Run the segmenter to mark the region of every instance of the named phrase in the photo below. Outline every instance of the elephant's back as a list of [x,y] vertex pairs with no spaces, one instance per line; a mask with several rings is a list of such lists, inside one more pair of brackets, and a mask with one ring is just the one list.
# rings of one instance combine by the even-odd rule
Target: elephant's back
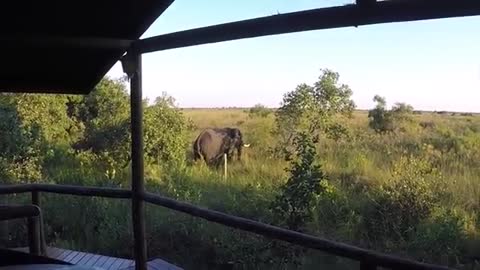
[[204,129],[199,135],[197,141],[197,146],[201,151],[202,152],[208,156],[214,156],[220,151],[223,140],[223,136],[219,134],[213,129]]

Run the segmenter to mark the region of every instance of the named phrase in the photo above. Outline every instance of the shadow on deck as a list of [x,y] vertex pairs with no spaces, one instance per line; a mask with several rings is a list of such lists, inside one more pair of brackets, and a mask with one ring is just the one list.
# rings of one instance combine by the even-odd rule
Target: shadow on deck
[[[67,262],[75,265],[91,267],[95,267],[107,270],[134,270],[135,266],[135,262],[132,260],[107,256],[64,249],[52,247],[46,247],[46,254],[47,257]],[[167,262],[161,259],[154,259],[147,262],[148,268],[150,270],[183,270],[183,269]],[[28,247],[24,247],[22,248],[14,248],[13,250],[28,252]]]

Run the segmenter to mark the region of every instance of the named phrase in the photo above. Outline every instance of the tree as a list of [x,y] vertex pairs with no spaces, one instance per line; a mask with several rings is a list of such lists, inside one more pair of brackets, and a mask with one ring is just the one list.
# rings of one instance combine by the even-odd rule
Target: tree
[[386,110],[386,101],[384,97],[380,97],[379,95],[375,95],[373,99],[377,104],[374,109],[370,110],[368,115],[369,119],[369,126],[377,132],[381,133],[390,132],[398,130],[404,129],[405,125],[413,120],[413,107],[405,103],[395,103],[391,110]]
[[[272,212],[275,224],[293,230],[303,232],[311,220],[319,198],[326,190],[328,184],[319,164],[314,140],[312,134],[304,132],[297,133],[292,141],[293,149],[290,155],[290,166],[286,169],[289,173],[289,177],[285,184],[280,187],[280,191],[271,203],[270,208]],[[271,242],[267,248],[281,258],[284,263],[293,264],[298,268],[302,262],[301,261],[302,254],[306,251],[304,248],[287,246],[283,243]]]
[[[18,109],[19,95],[15,94],[0,94],[0,176],[2,182],[11,182],[20,180],[25,181],[35,181],[41,179],[42,147],[44,144],[44,139],[38,125],[33,125],[24,119]],[[35,107],[29,108],[34,114]]]
[[373,101],[377,103],[374,109],[370,110],[368,115],[369,119],[369,127],[380,133],[394,130],[393,129],[393,123],[392,119],[391,114],[386,108],[386,99],[378,95],[374,95]]
[[321,181],[326,179],[320,167],[317,163],[317,155],[315,145],[311,135],[303,132],[297,134],[293,142],[295,149],[290,162],[292,166],[288,169],[290,176],[286,183],[281,187],[281,191],[274,202],[272,207],[275,215],[277,216],[277,222],[284,223],[289,229],[296,230],[301,230],[312,217],[312,210],[314,207],[315,199],[322,191]]
[[186,158],[187,132],[188,129],[187,122],[180,110],[175,107],[175,99],[164,92],[161,97],[157,97],[153,105],[146,108],[145,111],[144,127],[145,149],[146,156],[151,163],[168,167],[178,167],[183,166]]
[[261,104],[256,104],[255,106],[249,109],[248,113],[250,117],[260,117],[264,118],[269,116],[271,112],[271,110]]
[[305,84],[298,85],[295,90],[285,94],[281,106],[276,113],[276,128],[275,132],[280,136],[280,145],[290,145],[297,133],[302,132],[313,134],[316,138],[321,132],[338,139],[338,132],[347,132],[339,123],[335,121],[335,116],[350,116],[356,106],[351,98],[352,92],[348,85],[343,84],[339,84],[339,74],[328,69],[322,69],[317,82],[312,86]]
[[123,80],[114,80],[104,77],[90,94],[78,99],[72,98],[69,100],[68,109],[70,116],[77,121],[79,126],[84,130],[82,138],[75,143],[74,148],[78,150],[90,150],[95,154],[108,157],[110,163],[118,163],[124,166],[129,159],[130,143],[130,110],[129,97]]
[[394,118],[398,121],[411,121],[413,118],[413,113],[414,109],[411,105],[404,103],[397,102],[392,108],[392,114]]

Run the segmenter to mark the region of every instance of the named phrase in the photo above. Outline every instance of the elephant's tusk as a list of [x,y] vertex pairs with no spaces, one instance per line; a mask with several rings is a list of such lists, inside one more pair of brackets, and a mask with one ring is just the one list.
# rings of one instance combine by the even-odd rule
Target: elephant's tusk
[[244,147],[248,148],[249,146],[250,148],[250,144],[244,144]]

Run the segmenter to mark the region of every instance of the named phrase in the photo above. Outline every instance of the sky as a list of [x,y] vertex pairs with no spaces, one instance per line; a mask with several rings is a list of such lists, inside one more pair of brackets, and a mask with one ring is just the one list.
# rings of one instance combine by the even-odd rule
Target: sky
[[[480,17],[471,17],[385,24],[303,32],[217,43],[143,54],[143,94],[151,100],[165,92],[174,97],[179,107],[249,107],[259,103],[271,107],[278,107],[285,93],[294,90],[297,85],[302,83],[313,84],[318,78],[321,69],[327,68],[339,73],[341,83],[349,85],[353,92],[353,99],[360,110],[374,107],[373,98],[376,93],[386,98],[389,106],[397,102],[405,102],[420,110],[436,110],[480,112]],[[321,7],[347,4],[353,0],[244,0],[240,1],[222,0],[199,1],[195,0],[176,0],[151,26],[141,38],[227,22]],[[107,75],[114,78],[122,76],[121,64],[117,63]]]

